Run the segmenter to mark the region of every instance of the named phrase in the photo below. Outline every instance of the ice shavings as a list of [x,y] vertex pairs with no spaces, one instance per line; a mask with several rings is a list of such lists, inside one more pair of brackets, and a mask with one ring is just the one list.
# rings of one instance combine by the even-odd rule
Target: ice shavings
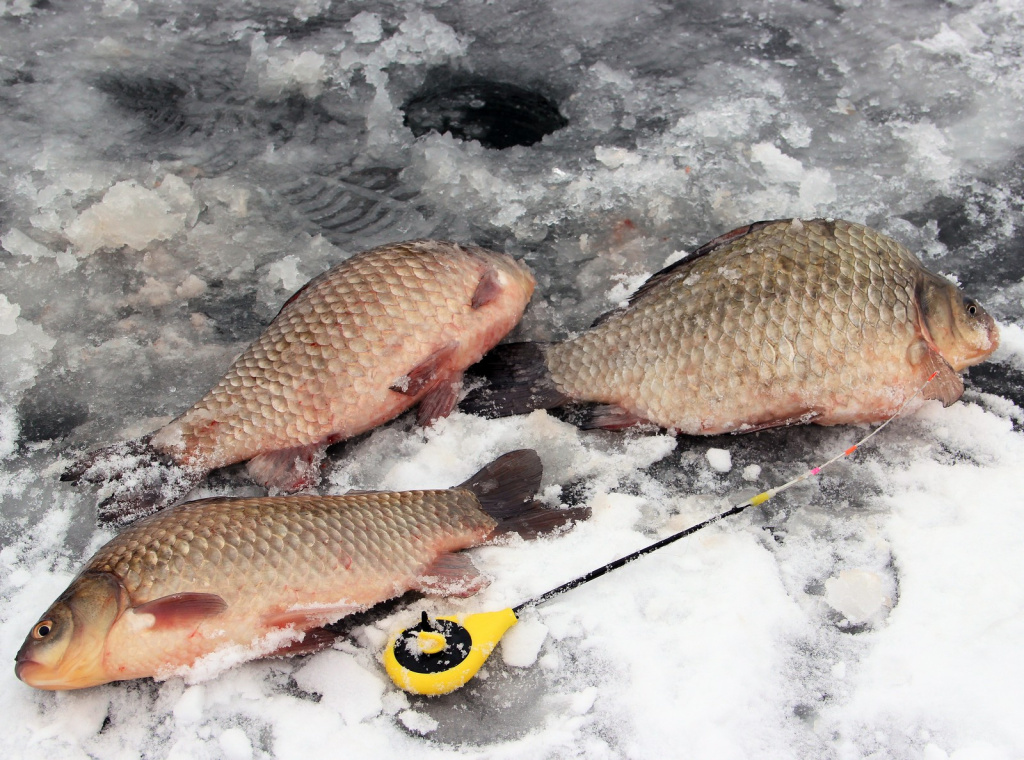
[[5,296],[0,295],[0,333],[0,356],[4,357],[0,363],[0,385],[6,389],[8,394],[14,394],[30,386],[43,366],[50,361],[52,350],[56,344],[56,340],[50,336],[38,325],[19,317],[20,306],[9,302]]
[[193,196],[184,181],[174,175],[167,175],[155,190],[143,187],[133,180],[118,182],[107,191],[101,200],[80,213],[65,229],[65,233],[74,246],[79,256],[87,256],[102,248],[115,248],[127,246],[135,250],[142,250],[155,241],[168,239],[183,231],[190,220],[194,224],[195,205]]

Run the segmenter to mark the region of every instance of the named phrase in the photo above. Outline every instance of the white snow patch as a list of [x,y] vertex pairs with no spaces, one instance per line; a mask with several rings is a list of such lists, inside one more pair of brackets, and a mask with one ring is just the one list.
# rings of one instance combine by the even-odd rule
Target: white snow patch
[[849,622],[856,625],[875,620],[891,601],[884,591],[881,577],[875,572],[859,569],[841,571],[838,577],[829,578],[825,583],[826,599],[829,605],[844,615]]
[[708,462],[713,469],[720,473],[728,473],[732,468],[732,460],[730,452],[728,450],[717,448],[709,448],[705,453]]
[[542,646],[548,634],[548,628],[539,620],[532,617],[518,622],[503,637],[501,643],[501,654],[503,662],[507,665],[514,667],[530,667],[536,662]]
[[371,671],[362,665],[352,654],[335,650],[328,650],[318,654],[295,672],[294,678],[301,689],[321,694],[323,704],[339,714],[347,725],[351,726],[369,719],[379,714],[384,708],[382,699],[388,686],[379,669]]

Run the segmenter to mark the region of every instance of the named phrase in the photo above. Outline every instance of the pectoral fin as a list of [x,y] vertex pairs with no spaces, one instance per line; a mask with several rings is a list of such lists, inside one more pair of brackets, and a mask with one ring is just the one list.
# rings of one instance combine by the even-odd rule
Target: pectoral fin
[[927,365],[930,370],[929,375],[935,372],[935,377],[925,387],[923,395],[925,399],[933,399],[941,401],[944,406],[948,406],[960,399],[964,392],[964,385],[961,376],[940,356],[933,352]]
[[479,573],[468,555],[461,553],[448,553],[440,556],[420,574],[415,589],[427,594],[464,597],[473,595],[489,585],[489,581]]
[[471,308],[475,310],[480,308],[496,299],[502,291],[499,273],[495,269],[491,268],[482,276],[472,297],[471,304]]
[[923,398],[930,400],[940,400],[944,406],[949,406],[960,398],[965,390],[962,378],[940,354],[936,351],[924,340],[918,340],[908,350],[908,359],[912,366],[919,367],[924,379],[934,376],[926,385],[923,392]]
[[428,391],[420,401],[417,412],[418,423],[422,426],[427,426],[439,418],[447,417],[454,409],[457,403],[462,386],[463,372],[456,372],[438,381],[435,386]]
[[438,383],[441,377],[450,373],[449,365],[451,360],[458,348],[458,341],[452,341],[436,351],[413,368],[404,376],[398,379],[390,386],[390,390],[412,397],[417,396],[426,389]]
[[192,625],[224,612],[228,606],[224,599],[214,593],[184,592],[158,598],[133,607],[134,614],[148,614],[154,617],[153,629]]

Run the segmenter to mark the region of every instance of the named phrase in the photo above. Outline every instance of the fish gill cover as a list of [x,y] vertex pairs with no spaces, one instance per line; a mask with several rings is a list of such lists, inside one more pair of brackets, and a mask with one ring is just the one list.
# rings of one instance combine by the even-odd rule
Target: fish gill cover
[[[11,659],[0,694],[0,749],[9,757],[298,758],[338,745],[353,757],[668,757],[684,746],[691,757],[1007,757],[1023,753],[1020,641],[1024,630],[1020,509],[1024,286],[1020,283],[1024,78],[1019,1],[937,4],[912,1],[649,4],[623,0],[347,4],[322,0],[157,4],[134,0],[39,3],[0,1],[0,292],[0,647]],[[404,417],[330,453],[324,490],[448,487],[513,448],[536,448],[545,464],[542,496],[547,504],[591,506],[593,519],[563,537],[475,549],[472,558],[494,583],[476,598],[415,603],[354,624],[346,641],[313,657],[254,662],[209,679],[128,682],[65,695],[37,693],[14,680],[13,657],[28,629],[110,532],[95,528],[95,494],[60,483],[59,473],[81,450],[154,430],[200,397],[302,283],[357,251],[404,238],[438,237],[480,244],[524,258],[538,276],[537,292],[515,340],[561,340],[623,302],[647,276],[724,232],[762,218],[835,217],[869,225],[907,245],[931,269],[952,276],[1000,322],[1003,346],[991,362],[971,371],[963,401],[895,421],[867,448],[822,478],[540,608],[512,630],[478,681],[438,700],[409,697],[390,687],[375,659],[388,633],[430,614],[491,609],[521,601],[788,478],[862,437],[863,429],[806,427],[711,439],[674,438],[659,432],[584,432],[543,412],[493,421],[459,413],[423,431]],[[567,123],[534,143],[496,150],[449,129],[415,134],[402,107],[428,91],[437,70],[472,81],[516,85],[549,98]],[[227,469],[192,495],[259,495],[239,473]]]

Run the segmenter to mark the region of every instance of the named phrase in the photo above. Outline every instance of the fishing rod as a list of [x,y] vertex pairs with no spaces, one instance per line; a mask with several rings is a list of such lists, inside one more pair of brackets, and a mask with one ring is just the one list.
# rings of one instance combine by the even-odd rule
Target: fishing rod
[[415,694],[438,695],[449,693],[463,686],[479,671],[503,636],[518,620],[523,611],[597,578],[751,507],[760,505],[776,495],[818,474],[839,460],[850,456],[903,412],[939,373],[935,371],[901,407],[880,425],[843,452],[781,485],[762,492],[718,514],[560,585],[516,606],[497,611],[431,618],[422,610],[420,623],[392,636],[383,654],[385,669],[398,687]]

